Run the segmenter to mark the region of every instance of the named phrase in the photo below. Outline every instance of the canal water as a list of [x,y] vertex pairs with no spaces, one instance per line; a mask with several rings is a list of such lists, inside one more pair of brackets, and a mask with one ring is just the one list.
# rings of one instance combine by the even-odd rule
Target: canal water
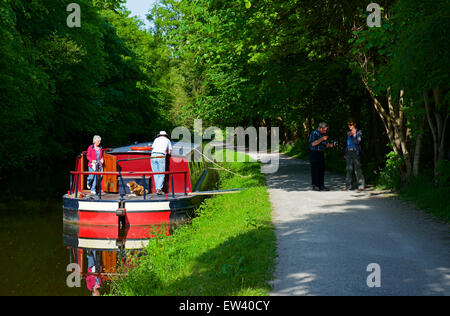
[[[62,205],[60,200],[35,204],[31,203],[27,206],[9,208],[2,210],[0,220],[0,295],[13,296],[17,295],[70,296],[84,296],[109,293],[110,278],[120,272],[120,267],[126,265],[125,258],[124,243],[130,243],[134,249],[145,247],[144,236],[148,239],[150,227],[147,231],[142,227],[137,231],[118,231],[118,229],[103,227],[80,229],[76,226],[63,226]],[[82,277],[77,279],[76,275],[67,270],[70,263],[77,264]],[[78,238],[80,234],[85,234],[84,238]],[[68,278],[70,287],[67,282]]]
[[[45,296],[84,296],[109,293],[110,278],[120,272],[119,266],[127,266],[122,249],[124,242],[129,252],[138,254],[150,237],[155,227],[134,227],[122,232],[112,228],[105,228],[97,227],[89,229],[85,227],[69,226],[63,224],[63,211],[61,197],[54,200],[8,204],[0,204],[0,295],[5,296],[25,295],[30,296],[40,295]],[[217,172],[208,172],[199,190],[215,190],[218,177]],[[76,279],[71,276],[71,271],[67,271],[69,264],[75,264],[79,266],[82,277],[79,286],[68,286],[67,279],[75,283]],[[190,166],[192,179],[200,177],[204,173],[205,167],[203,163],[198,163]],[[177,225],[170,227],[159,227],[159,232],[170,234]],[[102,286],[96,291],[98,284]]]

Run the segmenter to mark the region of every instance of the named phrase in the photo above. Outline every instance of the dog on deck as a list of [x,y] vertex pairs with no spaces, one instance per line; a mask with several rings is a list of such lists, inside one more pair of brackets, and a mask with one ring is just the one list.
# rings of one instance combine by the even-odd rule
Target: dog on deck
[[[138,184],[134,181],[131,181],[127,183],[127,185],[129,188],[131,192],[131,195],[139,196],[143,196],[144,194],[144,188],[143,186]],[[148,190],[146,188],[145,190],[145,194],[148,194]]]

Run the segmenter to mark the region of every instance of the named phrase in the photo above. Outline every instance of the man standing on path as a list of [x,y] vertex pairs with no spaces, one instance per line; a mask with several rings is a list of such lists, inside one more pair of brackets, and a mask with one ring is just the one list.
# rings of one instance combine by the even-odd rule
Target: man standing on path
[[355,172],[357,180],[358,186],[358,190],[363,191],[365,186],[365,180],[361,168],[361,164],[360,157],[361,151],[362,131],[356,129],[355,120],[349,118],[348,123],[349,132],[347,133],[346,150],[345,149],[346,167],[347,172],[346,175],[346,186],[344,190],[349,190],[352,186],[352,182],[353,172]]
[[325,165],[324,152],[325,148],[333,147],[333,144],[327,144],[328,136],[326,135],[328,128],[328,123],[322,122],[318,124],[318,128],[311,133],[309,139],[309,150],[311,169],[312,185],[314,191],[330,191],[324,184]]

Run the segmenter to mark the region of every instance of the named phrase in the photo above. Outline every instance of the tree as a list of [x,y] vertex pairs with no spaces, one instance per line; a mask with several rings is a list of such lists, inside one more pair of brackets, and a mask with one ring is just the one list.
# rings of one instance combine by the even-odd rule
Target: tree
[[67,26],[67,2],[62,0],[35,1],[17,0],[0,1],[0,77],[0,147],[2,184],[5,177],[28,172],[27,179],[50,176],[50,171],[62,165],[67,168],[66,160],[73,164],[73,157],[89,145],[94,134],[102,135],[106,146],[114,146],[137,140],[146,141],[162,128],[169,128],[166,112],[171,102],[168,79],[168,51],[161,41],[148,32],[140,28],[139,22],[120,6],[123,1],[104,1],[83,0],[77,1],[82,11],[82,27],[72,28]]
[[[355,56],[359,64],[363,81],[373,100],[374,105],[382,120],[395,152],[405,160],[405,178],[409,177],[413,165],[417,174],[418,163],[411,162],[412,157],[419,159],[421,144],[421,135],[417,137],[414,156],[410,154],[413,147],[411,136],[421,129],[423,117],[425,113],[432,133],[434,150],[434,167],[436,181],[438,177],[438,168],[440,161],[444,158],[445,138],[445,132],[448,120],[448,71],[446,65],[449,60],[448,53],[445,43],[448,36],[448,26],[449,22],[448,5],[443,1],[405,1],[399,0],[385,8],[384,22],[380,28],[367,29],[355,31]],[[433,102],[430,101],[430,95],[433,95]]]
[[398,1],[395,7],[397,18],[402,31],[397,42],[393,57],[393,67],[392,72],[396,74],[395,78],[399,85],[403,85],[414,99],[417,107],[424,107],[433,140],[433,147],[435,183],[439,183],[439,166],[445,155],[445,138],[449,117],[449,74],[448,65],[450,58],[447,42],[449,37],[450,15],[450,8],[446,1],[428,1]]

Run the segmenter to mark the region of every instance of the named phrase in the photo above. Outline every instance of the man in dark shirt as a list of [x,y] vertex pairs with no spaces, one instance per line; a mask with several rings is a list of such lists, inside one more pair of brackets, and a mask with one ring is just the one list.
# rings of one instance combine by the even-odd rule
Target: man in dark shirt
[[325,163],[324,156],[324,150],[329,147],[333,147],[333,144],[327,144],[328,136],[326,135],[328,128],[328,124],[323,122],[319,123],[318,128],[311,133],[309,139],[309,152],[311,168],[311,173],[313,190],[318,191],[329,191],[329,189],[324,186]]

